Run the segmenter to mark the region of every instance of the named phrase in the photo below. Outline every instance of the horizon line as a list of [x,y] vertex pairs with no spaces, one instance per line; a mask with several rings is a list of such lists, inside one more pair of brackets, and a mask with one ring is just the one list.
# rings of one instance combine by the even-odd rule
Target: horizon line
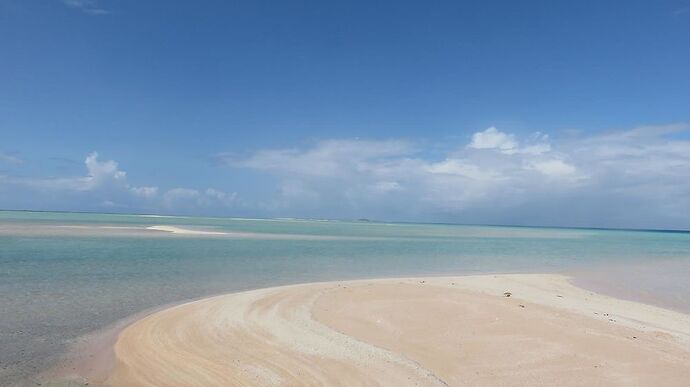
[[25,212],[48,213],[118,215],[129,216],[149,216],[172,217],[195,218],[228,219],[288,221],[288,220],[307,221],[328,221],[349,222],[372,223],[436,225],[488,227],[523,228],[540,228],[561,229],[584,230],[619,231],[646,232],[671,233],[690,233],[690,229],[639,228],[611,227],[564,226],[546,225],[503,224],[489,223],[463,223],[441,222],[403,221],[395,221],[365,218],[310,218],[288,217],[266,217],[218,216],[184,215],[148,213],[124,212],[105,212],[82,210],[84,211],[54,210],[14,209],[6,209],[0,208],[0,212]]

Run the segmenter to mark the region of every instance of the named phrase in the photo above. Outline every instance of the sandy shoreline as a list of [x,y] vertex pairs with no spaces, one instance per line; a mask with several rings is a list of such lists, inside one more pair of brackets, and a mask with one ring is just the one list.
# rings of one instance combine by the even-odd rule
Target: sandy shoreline
[[573,286],[566,276],[551,274],[513,274],[449,277],[347,281],[286,286],[218,296],[174,306],[143,317],[127,326],[114,343],[115,362],[100,375],[89,375],[90,384],[121,385],[410,385],[515,385],[552,384],[581,385],[684,385],[690,377],[690,316],[644,304],[607,297]]

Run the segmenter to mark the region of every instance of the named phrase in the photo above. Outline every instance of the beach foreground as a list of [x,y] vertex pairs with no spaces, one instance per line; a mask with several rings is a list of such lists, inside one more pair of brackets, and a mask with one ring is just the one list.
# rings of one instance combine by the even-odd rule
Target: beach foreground
[[90,381],[110,385],[204,386],[213,385],[505,385],[565,384],[570,385],[686,385],[690,377],[690,316],[652,306],[599,295],[573,286],[565,275],[519,274],[434,278],[369,280],[296,285],[218,296],[176,306],[152,314],[124,328],[115,344],[115,365],[99,380]]

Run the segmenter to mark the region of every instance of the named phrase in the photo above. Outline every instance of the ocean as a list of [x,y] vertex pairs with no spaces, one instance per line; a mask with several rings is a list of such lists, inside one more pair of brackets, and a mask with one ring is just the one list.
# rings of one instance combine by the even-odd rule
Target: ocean
[[[0,385],[30,382],[40,372],[57,363],[80,338],[133,314],[158,306],[221,293],[294,283],[365,278],[519,272],[554,272],[570,274],[580,286],[619,297],[633,299],[690,313],[690,232],[480,226],[317,220],[212,218],[106,214],[0,211]],[[228,233],[221,235],[184,235],[145,229],[162,224],[186,229]]]

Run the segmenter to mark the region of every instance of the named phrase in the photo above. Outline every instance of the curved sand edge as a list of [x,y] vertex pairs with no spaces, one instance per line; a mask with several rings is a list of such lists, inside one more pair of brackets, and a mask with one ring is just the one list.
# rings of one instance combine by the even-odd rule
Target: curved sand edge
[[565,276],[515,274],[436,278],[367,280],[296,285],[218,296],[183,304],[150,315],[125,328],[115,345],[116,365],[104,381],[107,385],[362,385],[571,384],[589,385],[644,384],[683,385],[690,377],[690,316],[647,305],[599,295],[573,286]]

